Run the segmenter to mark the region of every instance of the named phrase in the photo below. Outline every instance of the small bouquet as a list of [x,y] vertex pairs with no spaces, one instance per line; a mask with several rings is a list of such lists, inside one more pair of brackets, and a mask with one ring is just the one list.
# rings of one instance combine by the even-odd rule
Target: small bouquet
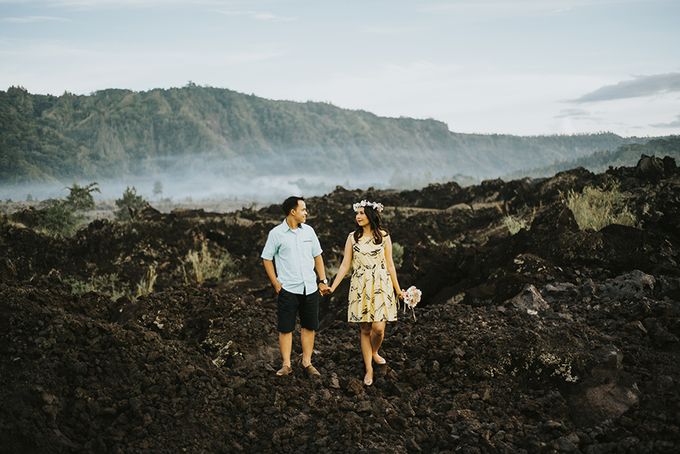
[[406,311],[406,307],[411,308],[414,320],[416,320],[415,311],[415,306],[420,302],[422,294],[421,290],[420,290],[414,286],[410,286],[406,291],[402,292],[403,296],[404,306],[404,312]]

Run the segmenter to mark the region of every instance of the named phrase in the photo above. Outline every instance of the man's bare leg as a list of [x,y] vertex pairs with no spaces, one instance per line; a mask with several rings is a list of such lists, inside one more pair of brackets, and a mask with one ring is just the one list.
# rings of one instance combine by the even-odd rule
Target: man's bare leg
[[302,357],[302,366],[306,367],[310,365],[314,346],[315,335],[315,331],[302,328],[301,331]]
[[282,360],[282,365],[290,367],[291,363],[290,357],[291,357],[292,346],[293,332],[285,333],[279,332],[279,344]]

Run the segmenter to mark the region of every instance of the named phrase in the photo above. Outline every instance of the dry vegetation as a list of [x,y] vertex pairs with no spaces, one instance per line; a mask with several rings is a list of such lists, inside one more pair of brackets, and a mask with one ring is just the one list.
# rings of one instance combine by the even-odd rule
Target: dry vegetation
[[597,231],[610,224],[618,224],[630,226],[637,226],[637,220],[626,204],[629,195],[621,191],[618,183],[612,183],[611,185],[599,187],[586,186],[580,194],[570,189],[566,196],[566,202],[581,230],[591,229]]

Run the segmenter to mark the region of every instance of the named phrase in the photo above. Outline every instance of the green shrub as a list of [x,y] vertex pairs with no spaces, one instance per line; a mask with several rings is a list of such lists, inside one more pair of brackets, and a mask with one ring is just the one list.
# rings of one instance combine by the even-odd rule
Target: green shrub
[[114,212],[116,219],[123,221],[128,221],[132,219],[131,213],[135,213],[141,210],[147,205],[147,201],[141,196],[137,194],[134,186],[132,187],[126,187],[126,188],[121,199],[115,200],[115,205],[119,208]]
[[41,203],[39,208],[23,210],[12,214],[12,220],[51,235],[71,236],[84,222],[85,218],[82,211],[94,208],[95,204],[91,192],[99,192],[98,184],[94,182],[82,187],[76,184],[69,188],[69,195],[64,199],[49,199]]
[[108,296],[113,302],[121,297],[129,294],[129,289],[123,284],[118,281],[118,275],[115,273],[98,276],[92,276],[87,282],[72,278],[65,278],[63,281],[71,286],[71,294],[79,296],[88,293],[93,292]]
[[580,194],[571,190],[567,193],[566,202],[581,230],[591,229],[597,231],[610,224],[618,224],[630,226],[637,226],[637,220],[626,204],[629,195],[621,191],[618,183],[614,183],[608,186],[598,187],[586,186]]
[[119,281],[118,275],[115,273],[98,276],[92,276],[86,281],[81,280],[74,278],[64,278],[63,282],[67,283],[71,288],[71,294],[79,296],[91,292],[97,293],[109,297],[111,301],[115,301],[124,296],[132,301],[136,301],[139,297],[146,296],[153,293],[157,275],[155,265],[150,265],[146,274],[136,286],[135,292],[133,293],[130,286]]
[[52,235],[71,236],[76,230],[78,225],[82,222],[83,218],[73,207],[63,200],[52,199],[46,201],[43,208],[35,210],[35,217],[32,221],[31,226]]

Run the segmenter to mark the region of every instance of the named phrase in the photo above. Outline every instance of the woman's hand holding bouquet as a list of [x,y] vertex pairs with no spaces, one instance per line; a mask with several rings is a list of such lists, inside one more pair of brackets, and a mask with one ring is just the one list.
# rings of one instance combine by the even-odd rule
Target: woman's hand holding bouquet
[[420,301],[422,296],[422,292],[414,286],[410,286],[407,290],[401,290],[400,298],[404,300],[404,311],[406,311],[406,307],[411,308],[414,319],[416,321],[415,312],[415,307]]

